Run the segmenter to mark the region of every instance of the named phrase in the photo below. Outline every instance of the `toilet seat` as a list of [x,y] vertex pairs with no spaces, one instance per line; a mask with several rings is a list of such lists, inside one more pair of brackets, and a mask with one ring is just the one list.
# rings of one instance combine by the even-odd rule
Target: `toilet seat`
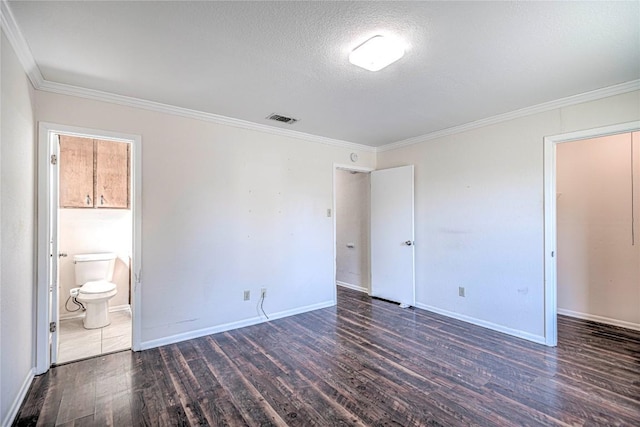
[[116,285],[111,282],[102,280],[100,281],[91,281],[87,282],[82,286],[80,287],[79,292],[81,294],[97,294],[110,292],[116,289]]

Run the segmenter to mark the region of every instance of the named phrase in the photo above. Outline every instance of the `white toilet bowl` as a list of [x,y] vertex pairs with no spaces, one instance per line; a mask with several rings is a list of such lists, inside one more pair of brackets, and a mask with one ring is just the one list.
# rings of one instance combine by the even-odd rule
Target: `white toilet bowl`
[[80,286],[76,300],[83,304],[86,310],[84,321],[84,327],[87,329],[95,329],[104,327],[110,325],[109,314],[109,300],[117,294],[116,285],[111,282],[116,258],[116,254],[112,253],[96,253],[94,254],[78,254],[74,256],[75,272],[76,285]]
[[86,311],[83,324],[86,329],[95,329],[104,327],[110,325],[109,312],[109,300],[117,294],[116,286],[114,283],[106,281],[91,281],[84,284],[79,290],[77,300],[85,306]]

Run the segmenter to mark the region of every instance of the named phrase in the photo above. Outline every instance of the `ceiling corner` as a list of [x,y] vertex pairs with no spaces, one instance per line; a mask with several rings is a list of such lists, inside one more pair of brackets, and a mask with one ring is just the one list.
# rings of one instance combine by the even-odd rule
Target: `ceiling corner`
[[0,23],[2,29],[13,48],[22,66],[35,89],[38,89],[43,85],[44,79],[39,68],[36,63],[29,47],[12,13],[7,0],[0,0]]

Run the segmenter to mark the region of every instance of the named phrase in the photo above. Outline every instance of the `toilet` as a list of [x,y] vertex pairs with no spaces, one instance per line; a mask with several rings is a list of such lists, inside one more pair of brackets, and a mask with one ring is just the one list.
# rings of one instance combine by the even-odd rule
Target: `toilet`
[[112,281],[116,257],[118,256],[114,253],[95,253],[93,254],[78,254],[73,257],[73,261],[75,266],[75,277],[76,285],[81,286],[77,289],[77,295],[76,299],[85,306],[86,310],[83,324],[86,329],[95,329],[104,327],[110,325],[109,312],[109,300],[117,294],[116,286]]

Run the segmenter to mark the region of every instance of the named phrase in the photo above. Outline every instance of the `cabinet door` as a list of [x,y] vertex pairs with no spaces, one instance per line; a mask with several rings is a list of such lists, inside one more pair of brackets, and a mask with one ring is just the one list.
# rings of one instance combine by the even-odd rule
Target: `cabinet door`
[[95,140],[95,168],[96,172],[95,181],[95,207],[100,208],[129,208],[129,148],[130,144],[110,141]]
[[94,143],[92,139],[77,137],[60,135],[59,182],[59,206],[63,208],[72,208],[93,207],[94,199],[94,181],[93,177],[94,165]]

